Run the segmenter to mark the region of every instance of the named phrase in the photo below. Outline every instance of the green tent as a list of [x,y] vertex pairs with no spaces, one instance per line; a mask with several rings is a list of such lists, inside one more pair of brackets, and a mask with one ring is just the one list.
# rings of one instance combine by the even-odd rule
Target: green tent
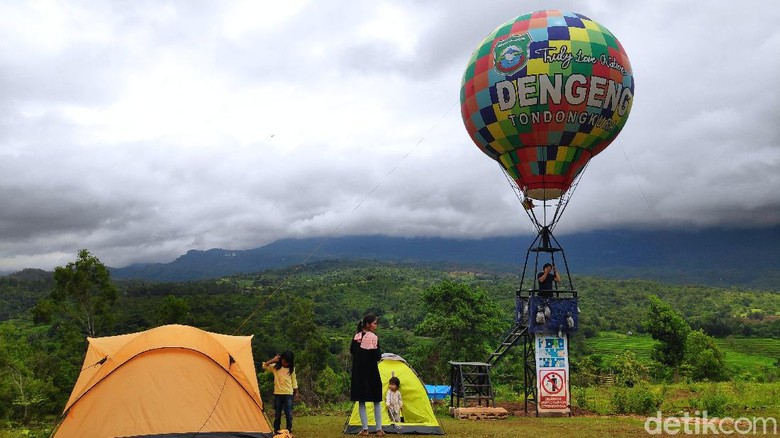
[[[395,427],[391,422],[387,410],[383,408],[383,417],[382,421],[383,429],[386,433],[434,435],[443,435],[444,433],[434,414],[425,386],[417,374],[404,359],[397,355],[389,353],[384,353],[379,363],[380,376],[383,383],[383,395],[387,392],[389,379],[394,375],[399,378],[401,383],[400,390],[403,401],[402,415],[404,422]],[[344,430],[344,434],[358,434],[361,430],[361,424],[358,411],[358,403],[356,402]],[[369,430],[373,431],[375,426],[373,414],[373,403],[367,401],[366,406],[369,425]]]

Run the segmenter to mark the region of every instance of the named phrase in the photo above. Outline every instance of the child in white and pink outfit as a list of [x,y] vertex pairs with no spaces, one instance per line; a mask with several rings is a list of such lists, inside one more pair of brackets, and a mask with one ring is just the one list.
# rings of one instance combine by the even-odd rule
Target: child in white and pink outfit
[[403,402],[401,393],[399,389],[400,387],[400,379],[393,375],[389,380],[388,385],[388,389],[385,400],[390,419],[397,429],[401,428],[400,424],[402,421],[401,411],[403,407]]

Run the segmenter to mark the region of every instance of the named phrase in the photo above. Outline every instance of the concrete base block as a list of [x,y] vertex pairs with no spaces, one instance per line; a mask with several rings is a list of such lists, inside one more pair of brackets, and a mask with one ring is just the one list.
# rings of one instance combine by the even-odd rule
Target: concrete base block
[[491,408],[493,407],[464,407],[460,408],[450,408],[451,415],[455,418],[473,420],[496,420],[508,418],[508,413],[506,409],[499,407]]

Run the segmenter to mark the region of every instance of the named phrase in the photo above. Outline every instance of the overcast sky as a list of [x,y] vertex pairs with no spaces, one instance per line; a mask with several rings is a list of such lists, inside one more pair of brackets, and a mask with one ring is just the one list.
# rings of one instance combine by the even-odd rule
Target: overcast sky
[[459,108],[460,81],[472,50],[495,27],[526,12],[553,8],[577,11],[604,25],[621,41],[632,63],[636,86],[633,108],[624,130],[613,144],[591,162],[560,223],[557,235],[594,229],[774,226],[780,222],[780,8],[774,0],[752,1],[465,1],[459,0],[401,1],[22,1],[0,1],[0,273],[30,267],[50,269],[76,259],[78,249],[87,248],[109,266],[119,267],[136,262],[168,262],[190,249],[250,249],[281,238],[365,234],[470,238],[531,233],[530,223],[499,167],[472,143],[462,123]]

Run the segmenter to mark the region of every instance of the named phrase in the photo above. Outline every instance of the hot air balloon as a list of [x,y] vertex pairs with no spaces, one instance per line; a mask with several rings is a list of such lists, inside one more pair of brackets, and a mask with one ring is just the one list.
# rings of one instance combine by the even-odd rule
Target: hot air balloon
[[[578,330],[579,306],[564,252],[551,233],[589,161],[612,143],[625,124],[633,104],[634,82],[631,66],[622,45],[609,30],[581,14],[547,9],[523,15],[498,27],[481,42],[473,53],[463,77],[460,95],[462,117],[469,135],[482,151],[500,164],[537,229],[538,233],[527,254],[519,288],[516,292],[515,325],[508,336],[488,358],[486,363],[493,363],[503,356],[508,345],[523,344],[525,410],[531,400],[538,412],[563,413],[570,412],[568,370],[567,358],[554,364],[544,359],[545,346],[559,345],[563,353],[555,357],[568,357],[568,334]],[[559,289],[556,283],[561,281],[554,266],[557,252],[563,257],[569,288]],[[531,253],[535,253],[533,288],[523,289]],[[562,387],[568,387],[562,404],[542,394],[558,391]],[[549,255],[551,262],[539,272],[539,254]],[[555,214],[547,216],[548,204],[556,204]]]
[[[545,10],[522,15],[498,27],[481,42],[473,53],[463,76],[460,97],[462,118],[469,135],[483,152],[498,162],[514,183],[531,219],[541,227],[554,225],[589,160],[610,145],[626,123],[633,102],[634,80],[629,60],[623,47],[611,32],[601,25],[581,14],[556,10]],[[549,220],[539,221],[533,213],[534,200],[544,203],[556,202],[559,208]]]
[[[567,276],[569,271],[563,251],[552,233],[589,161],[613,142],[626,123],[633,103],[635,84],[630,62],[622,45],[608,29],[582,14],[557,10],[543,10],[522,15],[497,27],[474,50],[463,76],[460,94],[462,118],[467,131],[474,142],[484,153],[497,162],[510,180],[538,233],[528,252],[536,252],[535,268],[539,267],[539,253],[549,253],[553,263],[557,252],[562,254]],[[571,295],[576,301],[576,292],[568,275]],[[521,290],[528,266],[527,255],[521,282]],[[547,208],[555,204],[555,212],[548,215]],[[541,290],[535,287],[530,290],[531,295]]]

